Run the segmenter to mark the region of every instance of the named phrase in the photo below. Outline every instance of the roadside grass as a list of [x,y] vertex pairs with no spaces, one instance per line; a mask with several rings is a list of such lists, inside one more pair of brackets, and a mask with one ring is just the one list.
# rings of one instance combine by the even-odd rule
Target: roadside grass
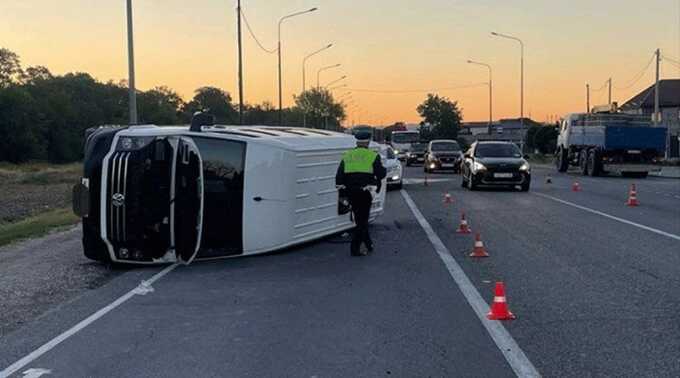
[[0,247],[23,239],[38,237],[46,234],[53,230],[78,223],[80,220],[69,208],[62,208],[44,212],[24,219],[16,222],[6,223],[0,223]]
[[8,184],[41,185],[47,185],[67,183],[73,183],[77,181],[80,175],[82,168],[81,163],[61,164],[60,165],[36,162],[23,164],[13,164],[4,162],[0,162],[0,182]]

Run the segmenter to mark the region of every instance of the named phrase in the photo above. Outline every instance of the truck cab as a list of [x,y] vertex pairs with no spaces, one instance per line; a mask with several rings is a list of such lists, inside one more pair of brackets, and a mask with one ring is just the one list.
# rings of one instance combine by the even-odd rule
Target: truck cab
[[408,152],[410,152],[413,144],[418,143],[420,138],[420,133],[417,131],[394,131],[391,135],[391,142],[390,144],[394,150],[395,153],[400,161],[406,160]]

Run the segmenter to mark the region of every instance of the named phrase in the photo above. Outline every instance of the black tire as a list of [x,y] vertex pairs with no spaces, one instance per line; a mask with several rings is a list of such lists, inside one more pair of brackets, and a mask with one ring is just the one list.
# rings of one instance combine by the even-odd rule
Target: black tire
[[579,154],[579,166],[581,173],[584,177],[588,175],[588,157],[587,152],[586,150],[582,150]]
[[589,176],[596,177],[600,175],[601,173],[601,166],[599,161],[599,157],[597,151],[594,151],[594,150],[589,152],[588,156],[587,173]]
[[403,182],[399,182],[398,184],[394,185],[394,189],[397,190],[401,190],[403,187]]
[[520,191],[524,192],[528,192],[530,188],[530,180],[526,180],[521,186],[521,187]]
[[412,165],[410,161],[408,159],[406,162],[406,166],[409,167]]
[[565,149],[561,148],[559,148],[557,155],[556,161],[556,165],[558,172],[566,172],[568,169],[569,164],[568,159],[568,153]]

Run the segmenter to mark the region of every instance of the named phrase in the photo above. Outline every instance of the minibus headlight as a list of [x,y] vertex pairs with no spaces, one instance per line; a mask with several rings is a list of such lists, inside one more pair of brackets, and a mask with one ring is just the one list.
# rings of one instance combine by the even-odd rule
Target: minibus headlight
[[138,150],[144,148],[154,140],[154,136],[136,137],[130,137],[124,136],[119,139],[116,149],[118,151],[129,151]]
[[476,172],[478,171],[482,171],[486,170],[486,168],[483,164],[478,162],[474,162],[473,164],[473,168],[472,170]]

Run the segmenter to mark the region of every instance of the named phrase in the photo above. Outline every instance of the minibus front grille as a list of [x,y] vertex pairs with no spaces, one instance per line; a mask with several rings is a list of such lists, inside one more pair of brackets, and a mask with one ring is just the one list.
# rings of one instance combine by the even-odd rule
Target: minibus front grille
[[109,161],[109,179],[108,198],[107,200],[109,205],[108,228],[109,240],[116,242],[124,242],[127,240],[126,227],[126,211],[127,179],[128,161],[132,152],[116,152]]

